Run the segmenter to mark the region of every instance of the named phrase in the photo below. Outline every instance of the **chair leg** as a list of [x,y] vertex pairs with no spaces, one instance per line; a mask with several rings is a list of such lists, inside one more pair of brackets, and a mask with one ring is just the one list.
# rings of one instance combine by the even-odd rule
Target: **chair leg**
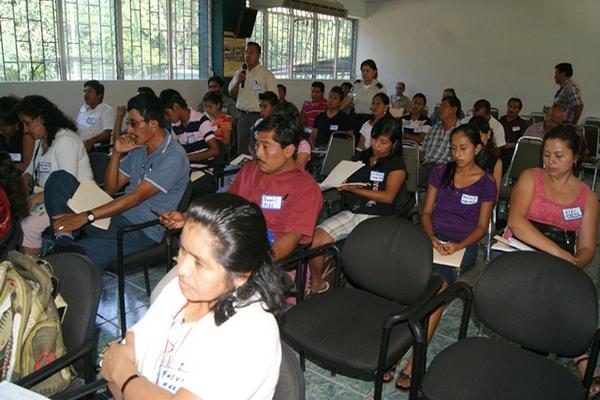
[[299,357],[301,369],[304,373],[305,369],[305,356],[303,352],[301,350],[299,353]]
[[381,400],[382,395],[383,377],[383,373],[378,372],[376,376],[375,383],[373,400]]
[[595,191],[595,187],[597,178],[598,171],[598,167],[597,166],[594,170],[594,173],[592,185],[592,191]]
[[127,327],[126,324],[125,297],[124,272],[119,268],[118,275],[118,290],[119,304],[120,324],[122,336],[124,339]]
[[151,291],[149,275],[148,268],[147,266],[144,266],[143,269],[145,286],[146,294],[149,298],[151,295]]

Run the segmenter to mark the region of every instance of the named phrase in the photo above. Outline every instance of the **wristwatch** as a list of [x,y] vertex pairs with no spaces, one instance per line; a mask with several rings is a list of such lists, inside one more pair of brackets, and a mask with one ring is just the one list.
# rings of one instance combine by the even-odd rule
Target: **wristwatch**
[[87,211],[87,220],[90,224],[94,222],[96,218],[92,210],[88,210],[90,211]]

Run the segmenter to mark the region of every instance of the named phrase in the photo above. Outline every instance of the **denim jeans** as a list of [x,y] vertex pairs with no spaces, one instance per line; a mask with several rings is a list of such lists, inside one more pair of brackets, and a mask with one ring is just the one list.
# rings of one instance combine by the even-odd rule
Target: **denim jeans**
[[[478,252],[478,244],[472,244],[466,248],[459,268],[455,268],[444,265],[433,264],[432,273],[436,273],[444,278],[448,284],[454,283],[459,274],[463,274],[472,269],[475,265]],[[444,235],[439,234],[435,236],[440,240],[458,242]]]
[[[91,225],[86,225],[80,229],[86,234],[74,243],[83,249],[96,266],[104,270],[110,264],[117,259],[117,232],[120,228],[133,224],[121,215],[114,215],[111,220],[108,230],[99,229]],[[77,179],[69,173],[63,170],[59,170],[52,173],[48,178],[45,185],[44,198],[46,210],[51,221],[54,215],[73,212],[68,206],[67,202],[73,195],[79,186]],[[136,231],[124,235],[123,248],[125,256],[158,244],[141,231]],[[75,237],[81,232],[73,232]]]

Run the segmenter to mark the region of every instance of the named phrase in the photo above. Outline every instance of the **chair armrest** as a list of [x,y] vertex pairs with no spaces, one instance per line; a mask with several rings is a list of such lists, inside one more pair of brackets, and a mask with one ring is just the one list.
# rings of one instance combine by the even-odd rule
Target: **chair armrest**
[[140,230],[160,224],[160,221],[157,219],[138,224],[131,225],[125,226],[117,230],[117,236],[118,240],[122,240],[125,234],[136,231]]
[[83,386],[78,388],[67,392],[62,392],[52,396],[51,398],[54,400],[73,400],[80,399],[90,394],[95,393],[99,389],[106,385],[108,383],[102,378]]
[[94,340],[87,340],[78,348],[73,351],[70,351],[66,354],[47,365],[42,367],[38,370],[18,380],[15,384],[25,388],[30,388],[46,379],[57,372],[69,366],[93,350]]
[[339,280],[341,253],[337,244],[335,243],[330,243],[314,248],[309,248],[293,253],[287,257],[277,262],[278,266],[284,267],[288,265],[296,263],[329,253],[335,258],[335,263],[336,279],[335,286],[339,286]]

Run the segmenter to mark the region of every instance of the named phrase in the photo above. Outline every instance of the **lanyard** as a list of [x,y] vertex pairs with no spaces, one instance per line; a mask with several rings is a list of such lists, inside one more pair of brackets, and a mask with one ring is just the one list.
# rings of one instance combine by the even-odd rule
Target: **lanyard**
[[42,144],[42,139],[40,139],[38,143],[38,145],[35,151],[34,156],[32,161],[33,169],[33,178],[34,176],[33,182],[34,186],[37,182],[38,168],[38,167],[36,164],[37,157],[41,146]]

